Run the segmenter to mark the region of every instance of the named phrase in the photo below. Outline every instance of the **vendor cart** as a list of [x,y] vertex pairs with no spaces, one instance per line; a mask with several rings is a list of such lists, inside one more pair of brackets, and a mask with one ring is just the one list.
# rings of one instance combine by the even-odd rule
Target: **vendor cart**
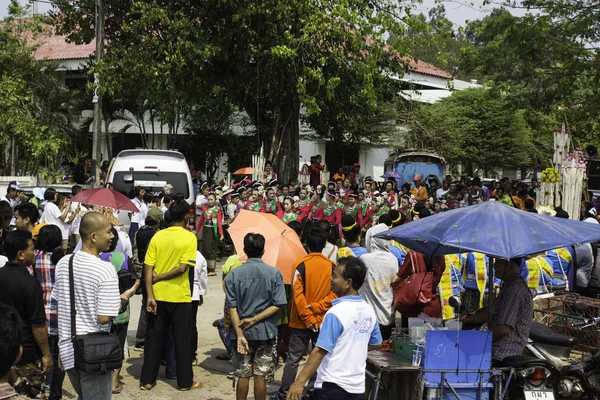
[[370,400],[381,400],[396,399],[419,400],[425,399],[432,400],[500,400],[504,392],[503,383],[503,370],[491,368],[491,332],[433,330],[426,333],[427,340],[422,363],[415,366],[409,358],[402,340],[403,334],[398,334],[401,340],[394,340],[394,353],[385,351],[369,351],[367,359],[367,375],[368,379],[366,387]]

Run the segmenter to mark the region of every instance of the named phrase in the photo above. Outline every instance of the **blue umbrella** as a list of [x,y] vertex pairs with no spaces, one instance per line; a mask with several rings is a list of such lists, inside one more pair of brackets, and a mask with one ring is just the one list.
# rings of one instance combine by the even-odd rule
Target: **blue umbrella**
[[393,171],[388,171],[388,172],[381,176],[381,178],[390,179],[402,179],[402,176],[397,173]]
[[506,205],[496,201],[489,201],[476,205],[449,211],[400,226],[379,234],[375,237],[395,240],[413,250],[429,255],[454,254],[464,252],[480,252],[489,256],[507,259],[524,256],[557,248],[600,240],[600,224],[593,224],[527,212]]

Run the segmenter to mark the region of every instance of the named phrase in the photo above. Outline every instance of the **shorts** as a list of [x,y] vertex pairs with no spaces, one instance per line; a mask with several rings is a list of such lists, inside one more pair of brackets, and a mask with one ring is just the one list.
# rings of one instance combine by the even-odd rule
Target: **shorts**
[[8,378],[9,383],[12,385],[17,393],[28,398],[34,398],[45,393],[44,382],[45,384],[45,378],[42,373],[43,369],[41,360],[38,360],[20,365],[16,365],[12,367],[9,373]]
[[263,341],[248,341],[249,346],[249,350],[248,354],[242,354],[237,351],[237,340],[233,339],[230,344],[233,351],[232,361],[234,368],[236,377],[241,378],[248,378],[254,376],[268,376],[274,373],[276,362],[276,340],[274,339]]

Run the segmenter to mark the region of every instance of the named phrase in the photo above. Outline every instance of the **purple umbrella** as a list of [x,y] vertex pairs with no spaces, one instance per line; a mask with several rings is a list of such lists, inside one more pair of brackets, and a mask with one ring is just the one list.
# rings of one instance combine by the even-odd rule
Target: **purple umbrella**
[[380,177],[388,179],[402,179],[402,176],[397,173],[393,171],[389,171]]

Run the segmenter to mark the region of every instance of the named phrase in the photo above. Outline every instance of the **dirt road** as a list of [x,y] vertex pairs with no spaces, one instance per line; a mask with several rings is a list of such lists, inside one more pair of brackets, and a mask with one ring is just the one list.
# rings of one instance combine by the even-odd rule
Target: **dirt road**
[[[218,361],[215,356],[225,352],[216,329],[212,325],[213,321],[223,316],[224,294],[221,287],[221,275],[220,264],[217,268],[217,277],[209,277],[208,293],[204,298],[204,304],[199,308],[197,321],[198,333],[198,357],[199,365],[194,367],[194,379],[205,384],[205,388],[186,392],[177,391],[177,380],[168,380],[165,375],[164,367],[161,367],[156,387],[150,391],[141,391],[138,386],[143,358],[143,353],[133,350],[141,303],[141,296],[135,296],[131,302],[131,318],[128,334],[130,357],[125,360],[121,374],[124,387],[122,393],[113,396],[114,400],[139,399],[151,400],[156,399],[168,399],[185,400],[189,399],[216,400],[224,400],[235,399],[235,394],[231,380],[227,379],[227,374],[233,370],[232,365],[227,361]],[[283,367],[279,366],[275,377],[275,381],[268,386],[268,393],[273,393],[277,390]],[[63,394],[69,398],[77,398],[67,376],[65,380]]]

